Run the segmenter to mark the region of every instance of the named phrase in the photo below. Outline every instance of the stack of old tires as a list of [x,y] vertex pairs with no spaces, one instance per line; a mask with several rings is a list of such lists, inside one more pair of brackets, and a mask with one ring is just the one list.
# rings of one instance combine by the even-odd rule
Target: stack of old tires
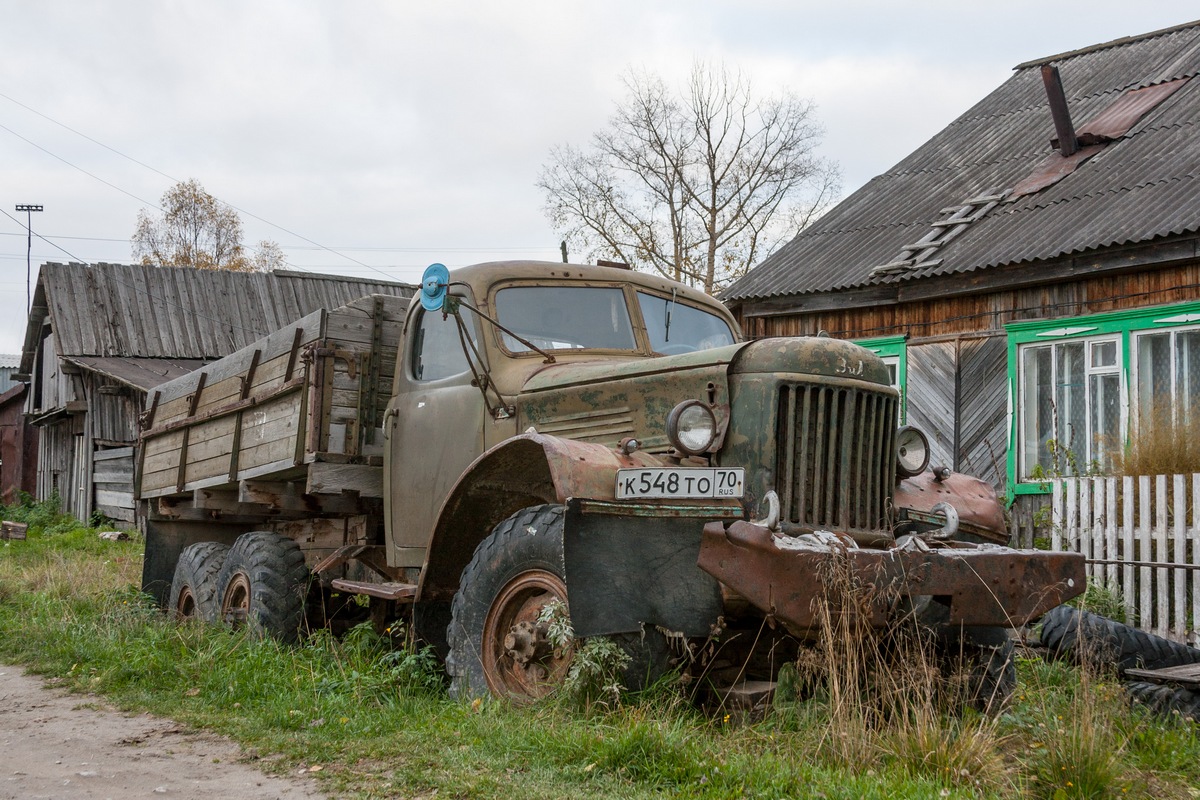
[[[1039,637],[1041,643],[1054,658],[1061,658],[1103,669],[1114,667],[1123,680],[1128,669],[1155,670],[1200,662],[1200,649],[1148,633],[1096,614],[1063,605],[1051,610],[1042,618]],[[1126,679],[1125,685],[1133,699],[1160,713],[1177,712],[1200,722],[1200,692],[1189,688]]]

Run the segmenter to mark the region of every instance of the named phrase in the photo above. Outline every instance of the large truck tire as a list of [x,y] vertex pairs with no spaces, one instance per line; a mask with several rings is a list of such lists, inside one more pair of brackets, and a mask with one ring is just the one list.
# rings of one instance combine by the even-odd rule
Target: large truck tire
[[1120,675],[1130,668],[1158,669],[1200,662],[1200,650],[1123,624],[1096,614],[1061,604],[1043,616],[1041,622],[1040,641],[1050,652],[1053,657],[1066,659],[1096,667],[1115,666]]
[[1157,714],[1168,715],[1176,713],[1195,721],[1200,721],[1200,692],[1188,688],[1137,681],[1131,681],[1124,684],[1134,703],[1143,705]]
[[220,618],[226,622],[291,643],[297,641],[304,618],[309,576],[303,554],[295,541],[273,532],[256,531],[241,535],[229,550],[218,581],[221,587]]
[[[478,547],[463,574],[451,607],[451,621],[447,633],[449,649],[447,668],[451,678],[450,695],[460,700],[489,694],[525,704],[551,694],[566,679],[578,642],[556,642],[543,619],[546,607],[558,602],[559,621],[570,623],[563,550],[564,506],[544,505],[523,509],[499,524]],[[665,672],[670,654],[665,636],[649,625],[644,632],[610,636],[631,658],[622,678],[629,688],[642,688]]]
[[1014,653],[1014,643],[1007,629],[1000,627],[983,627],[969,630],[960,640],[969,682],[966,688],[966,702],[981,713],[997,713],[1006,706],[1016,688],[1017,680]]
[[524,509],[499,524],[477,547],[471,561],[464,571],[452,603],[447,668],[451,678],[450,696],[463,699],[491,694],[518,702],[528,702],[549,695],[566,677],[574,652],[574,641],[554,646],[538,619],[549,604],[560,603],[562,614],[568,614],[563,548],[564,506],[544,505]]
[[177,562],[170,590],[168,610],[176,620],[197,619],[206,623],[215,623],[220,617],[220,607],[221,591],[220,574],[230,546],[216,542],[199,542],[187,546],[182,551]]
[[1017,682],[1013,640],[1008,628],[993,626],[971,627],[956,626],[949,623],[949,607],[925,599],[912,612],[919,625],[933,633],[942,667],[943,678],[956,677],[966,682],[957,685],[952,697],[956,701],[960,700],[982,713],[998,713],[1006,706],[1016,688]]

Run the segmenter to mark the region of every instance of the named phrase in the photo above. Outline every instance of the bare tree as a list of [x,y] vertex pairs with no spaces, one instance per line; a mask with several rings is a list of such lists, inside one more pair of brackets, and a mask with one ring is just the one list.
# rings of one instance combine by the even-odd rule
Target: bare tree
[[191,179],[170,188],[161,198],[162,217],[153,216],[144,209],[139,211],[136,229],[132,238],[133,256],[143,264],[243,271],[264,271],[283,266],[286,262],[283,254],[276,242],[262,241],[253,255],[247,256],[242,243],[242,223],[236,211],[206,192],[197,180]]
[[812,103],[789,94],[756,100],[746,77],[725,68],[696,64],[684,93],[676,97],[657,76],[631,71],[623,78],[628,93],[603,131],[596,133],[586,151],[567,145],[553,148],[536,184],[545,191],[547,217],[573,250],[584,250],[589,257],[615,258],[637,268],[649,268],[714,294],[741,275],[760,257],[820,214],[840,192],[838,167],[813,154],[823,132],[815,117]]

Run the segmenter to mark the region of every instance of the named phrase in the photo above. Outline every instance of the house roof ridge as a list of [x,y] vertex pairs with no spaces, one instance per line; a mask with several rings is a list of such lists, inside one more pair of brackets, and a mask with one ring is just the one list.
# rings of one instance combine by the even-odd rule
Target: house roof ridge
[[1040,66],[1075,57],[1121,46],[1166,35],[1191,28],[1200,27],[1200,19],[1189,22],[1145,33],[1123,37],[1106,42],[1092,45],[1082,48],[1036,59],[1019,64],[1014,67],[1014,71]]

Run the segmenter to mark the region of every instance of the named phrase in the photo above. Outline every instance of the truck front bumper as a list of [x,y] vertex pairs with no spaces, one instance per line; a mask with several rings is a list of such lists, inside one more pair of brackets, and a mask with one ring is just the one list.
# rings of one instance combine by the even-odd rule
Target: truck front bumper
[[886,626],[899,608],[912,607],[905,599],[931,597],[949,606],[949,623],[957,625],[1019,627],[1085,589],[1085,560],[1082,554],[1009,549],[1001,546],[952,543],[934,548],[918,546],[887,549],[858,548],[852,542],[840,543],[832,537],[777,537],[765,526],[739,521],[731,523],[713,522],[704,526],[698,566],[797,635],[811,634],[820,626],[820,611],[825,606],[836,615],[851,610],[864,615],[873,627]]

